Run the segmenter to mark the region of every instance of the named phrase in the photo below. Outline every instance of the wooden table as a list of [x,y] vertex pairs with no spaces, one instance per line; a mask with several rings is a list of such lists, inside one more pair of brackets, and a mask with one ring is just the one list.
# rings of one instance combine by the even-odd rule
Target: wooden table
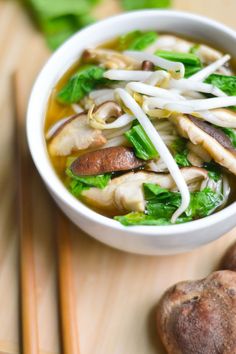
[[[155,333],[155,305],[166,288],[179,280],[203,277],[216,268],[219,258],[226,248],[235,238],[235,230],[214,243],[187,254],[168,257],[143,257],[123,253],[102,245],[86,235],[71,224],[67,234],[73,238],[73,263],[76,277],[77,309],[82,354],[145,354],[164,353]],[[0,353],[20,353],[18,333],[19,328],[18,313],[18,242],[15,224],[15,187],[13,129],[12,74],[17,71],[17,83],[21,93],[21,109],[23,119],[31,86],[37,73],[49,55],[43,40],[34,28],[29,18],[16,1],[0,1],[0,95],[1,119],[0,140],[0,188],[1,192],[0,215]],[[32,212],[36,265],[37,294],[40,346],[42,354],[55,354],[60,353],[58,330],[55,266],[54,215],[55,206],[45,189],[35,170],[32,179]],[[235,27],[236,0],[174,0],[175,9],[191,11],[209,16]],[[111,15],[120,11],[117,0],[107,0],[95,11],[99,17]]]

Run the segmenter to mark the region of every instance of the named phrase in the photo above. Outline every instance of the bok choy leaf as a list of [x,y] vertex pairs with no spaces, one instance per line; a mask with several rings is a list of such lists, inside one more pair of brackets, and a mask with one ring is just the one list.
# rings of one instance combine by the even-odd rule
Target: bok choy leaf
[[149,8],[163,8],[170,7],[172,2],[171,0],[122,0],[122,5],[124,9],[128,11],[133,10]]
[[175,161],[176,161],[178,165],[182,167],[186,167],[191,166],[191,164],[188,159],[187,157],[188,153],[188,150],[186,144],[187,144],[187,140],[183,138],[177,138],[171,145],[171,149],[173,153]]
[[231,96],[235,96],[236,94],[236,76],[229,76],[217,74],[212,74],[204,81],[217,87],[223,91],[228,95]]
[[106,174],[94,176],[78,176],[73,174],[71,170],[68,167],[66,170],[66,174],[69,178],[69,189],[72,194],[77,197],[81,194],[82,191],[90,188],[91,187],[96,187],[100,189],[104,189],[107,185],[109,182],[111,178],[111,174]]
[[201,62],[198,56],[194,54],[190,53],[174,52],[170,51],[158,50],[154,53],[157,55],[163,58],[171,61],[180,62],[186,65],[197,67],[201,67]]
[[154,42],[155,42],[158,36],[157,37],[157,33],[152,31],[153,32],[142,33],[132,42],[128,48],[130,50],[136,50],[140,51],[145,49],[146,48]]
[[128,131],[125,134],[126,137],[133,146],[134,147],[135,155],[140,158],[144,160],[154,159],[152,158],[158,157],[158,153],[152,143],[150,139],[140,124],[136,124],[138,125],[135,125]]
[[[179,192],[172,192],[157,185],[148,183],[143,185],[146,204],[146,209],[145,213],[138,213],[134,212],[123,216],[118,216],[114,218],[126,226],[137,225],[166,225],[171,224],[171,218],[173,214],[179,206],[181,202],[181,196]],[[176,224],[186,222],[206,216],[210,215],[216,208],[220,206],[223,201],[223,196],[213,191],[209,188],[206,188],[198,192],[191,192],[191,197],[189,206],[183,214],[177,219]]]
[[74,74],[59,92],[57,96],[58,101],[64,104],[69,104],[77,102],[93,90],[97,86],[105,84],[108,80],[103,78],[104,69],[98,66],[92,65],[85,65],[75,74]]
[[123,35],[119,37],[118,50],[122,51],[127,50],[143,50],[154,42],[155,42],[158,36],[156,32],[152,31],[148,32],[144,32],[137,30],[136,30]]

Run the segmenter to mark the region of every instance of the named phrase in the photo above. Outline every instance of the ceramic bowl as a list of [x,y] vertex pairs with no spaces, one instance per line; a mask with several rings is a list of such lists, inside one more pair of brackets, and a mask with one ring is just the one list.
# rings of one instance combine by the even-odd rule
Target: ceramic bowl
[[48,156],[44,135],[44,125],[45,115],[48,99],[52,89],[58,80],[79,57],[85,48],[98,44],[130,31],[135,30],[154,30],[186,35],[208,43],[227,52],[236,58],[236,33],[232,30],[221,24],[207,18],[192,14],[174,11],[144,10],[146,11],[131,12],[106,19],[84,29],[73,36],[54,53],[45,65],[35,82],[29,102],[27,117],[27,134],[29,146],[34,162],[51,195],[62,210],[76,225],[94,238],[110,246],[126,251],[146,255],[154,255],[173,254],[188,251],[217,239],[236,225],[236,202],[221,211],[202,219],[179,225],[161,226],[145,226],[125,227],[116,221],[96,213],[71,195],[57,176]]

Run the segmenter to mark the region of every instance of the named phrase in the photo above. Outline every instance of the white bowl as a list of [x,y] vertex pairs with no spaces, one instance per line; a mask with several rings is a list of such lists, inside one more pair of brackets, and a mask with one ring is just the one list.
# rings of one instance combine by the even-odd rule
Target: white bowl
[[218,238],[236,225],[236,203],[232,204],[223,210],[205,218],[184,224],[167,226],[146,226],[124,227],[118,222],[101,215],[93,211],[70,194],[57,176],[49,160],[43,132],[45,115],[48,99],[52,89],[64,72],[78,59],[85,48],[89,46],[98,44],[134,29],[163,31],[177,33],[197,38],[201,41],[212,43],[215,48],[219,47],[236,57],[236,33],[223,25],[207,18],[183,12],[149,10],[151,11],[142,11],[132,12],[112,17],[97,23],[77,33],[55,52],[40,73],[33,88],[29,103],[27,117],[27,134],[29,146],[34,162],[50,193],[64,213],[78,226],[96,239],[111,246],[125,251],[148,255],[171,254],[188,251]]

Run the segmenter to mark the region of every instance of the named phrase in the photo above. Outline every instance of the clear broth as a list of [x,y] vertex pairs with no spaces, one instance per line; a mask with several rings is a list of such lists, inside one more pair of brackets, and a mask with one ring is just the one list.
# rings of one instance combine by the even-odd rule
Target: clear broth
[[[74,113],[73,109],[69,106],[61,104],[56,100],[56,96],[59,91],[65,84],[72,75],[84,64],[82,60],[79,59],[61,78],[53,89],[48,102],[48,106],[45,119],[45,134],[52,125],[57,121],[65,117],[73,115]],[[53,166],[57,174],[64,184],[66,184],[66,180],[67,178],[65,173],[66,165],[67,160],[68,156],[52,156],[49,154],[50,159]],[[226,171],[229,181],[231,190],[227,205],[228,205],[236,201],[236,176]],[[97,46],[100,48],[117,50],[118,42],[118,38],[116,38]],[[93,206],[89,204],[87,204],[90,208],[101,214],[106,216],[111,217],[115,215],[113,211],[109,212]],[[191,41],[195,43],[200,43],[200,42],[186,36],[180,36],[180,38],[186,39]],[[72,157],[77,157],[86,151],[85,150],[69,155]],[[236,58],[231,61],[231,67],[236,70]],[[209,45],[213,48],[220,50],[219,48],[212,47],[212,45],[203,41],[201,44],[205,44]],[[82,200],[85,204],[86,204],[86,200]],[[161,33],[164,34],[171,34],[169,33]]]

